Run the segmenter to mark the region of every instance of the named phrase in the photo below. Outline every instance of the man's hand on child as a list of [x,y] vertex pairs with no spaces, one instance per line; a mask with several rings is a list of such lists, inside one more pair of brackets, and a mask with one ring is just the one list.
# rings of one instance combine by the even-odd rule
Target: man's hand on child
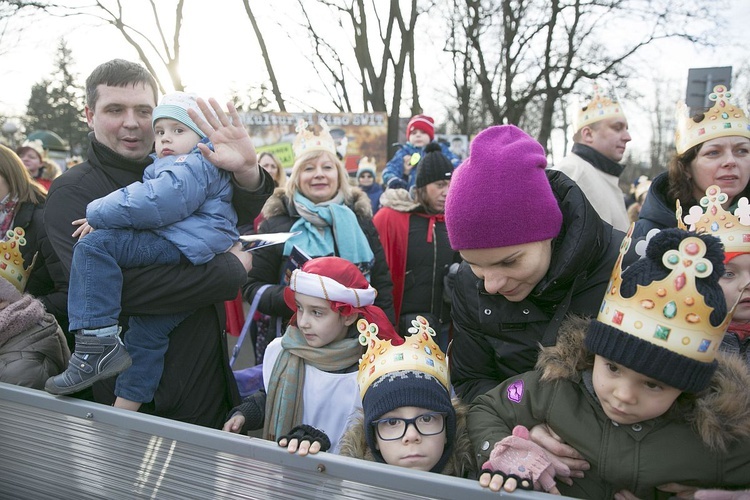
[[550,457],[544,449],[530,440],[528,428],[518,425],[513,430],[513,434],[496,443],[487,461],[483,464],[480,479],[480,486],[488,487],[493,491],[499,491],[501,487],[509,492],[519,489],[536,490],[559,494],[554,478],[555,475],[570,476],[570,470],[563,462],[554,457]]
[[72,235],[72,237],[80,239],[86,235],[94,231],[94,228],[89,225],[86,218],[74,220],[71,225],[78,226]]
[[243,265],[247,273],[252,269],[252,256],[251,252],[243,250],[241,242],[236,242],[229,251],[231,253],[237,257]]
[[329,438],[324,432],[309,425],[304,424],[294,427],[288,434],[278,438],[277,444],[282,447],[286,447],[289,453],[296,453],[301,456],[305,456],[309,454],[316,454],[322,451],[324,452],[330,449],[331,444]]
[[235,433],[239,433],[241,430],[245,422],[245,417],[241,413],[237,413],[224,423],[222,430],[225,431]]
[[557,479],[569,485],[573,484],[571,478],[580,478],[584,477],[584,471],[590,470],[590,465],[577,450],[564,443],[560,437],[556,434],[545,424],[540,424],[533,427],[529,432],[531,440],[545,450],[549,458],[553,457],[563,462],[570,469],[570,475],[563,477],[558,476]]

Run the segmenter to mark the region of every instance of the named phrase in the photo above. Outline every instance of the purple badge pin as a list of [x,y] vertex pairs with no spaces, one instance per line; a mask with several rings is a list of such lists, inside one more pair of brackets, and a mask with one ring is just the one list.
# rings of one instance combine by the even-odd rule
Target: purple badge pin
[[524,390],[524,384],[523,380],[517,380],[510,385],[507,389],[507,396],[509,400],[515,403],[520,403],[523,396]]

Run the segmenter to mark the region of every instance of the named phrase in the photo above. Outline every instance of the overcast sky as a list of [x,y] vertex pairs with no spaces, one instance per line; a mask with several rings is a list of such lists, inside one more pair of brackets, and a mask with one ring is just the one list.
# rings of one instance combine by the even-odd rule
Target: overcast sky
[[[185,8],[185,24],[182,37],[182,77],[189,91],[226,100],[232,89],[242,90],[257,85],[267,77],[247,15],[240,1],[216,0],[209,4],[187,0]],[[8,46],[0,47],[0,79],[3,83],[0,95],[0,115],[23,115],[29,96],[30,88],[53,70],[57,41],[64,35],[76,62],[74,69],[82,82],[94,67],[102,62],[116,57],[137,60],[137,54],[114,28],[93,26],[94,21],[76,18],[36,20],[25,32],[20,44],[8,50]],[[640,71],[633,78],[641,88],[654,78],[669,78],[675,82],[675,92],[682,98],[689,67],[736,66],[748,58],[744,32],[750,24],[750,0],[730,0],[731,9],[726,14],[732,26],[720,47],[699,50],[682,41],[663,42],[640,53],[634,62]],[[295,48],[274,20],[290,0],[278,0],[274,2],[252,2],[271,53],[276,54],[275,67],[286,98],[293,98],[290,105],[300,108],[307,102],[315,102],[319,107],[328,102],[320,96],[308,92],[306,82],[315,77],[300,71],[308,65],[304,60],[294,58]],[[450,84],[450,65],[434,64],[422,60],[419,67],[422,103],[427,113],[439,117],[444,114],[442,94]],[[649,141],[643,130],[649,126],[646,116],[630,116],[634,148]],[[442,41],[422,41],[433,44],[436,52],[440,51]],[[142,0],[130,0],[124,4],[128,10]],[[635,106],[625,107],[632,114],[640,113]],[[439,89],[434,82],[444,82]]]

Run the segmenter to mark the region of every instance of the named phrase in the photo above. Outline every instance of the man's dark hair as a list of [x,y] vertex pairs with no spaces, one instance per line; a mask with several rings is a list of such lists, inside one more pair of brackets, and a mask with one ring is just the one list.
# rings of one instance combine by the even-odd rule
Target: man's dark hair
[[157,84],[153,76],[142,65],[121,59],[114,59],[98,66],[89,76],[86,80],[86,103],[89,108],[93,110],[98,99],[98,86],[103,85],[117,87],[124,87],[129,85],[142,84],[151,87],[153,94],[155,103],[158,102]]

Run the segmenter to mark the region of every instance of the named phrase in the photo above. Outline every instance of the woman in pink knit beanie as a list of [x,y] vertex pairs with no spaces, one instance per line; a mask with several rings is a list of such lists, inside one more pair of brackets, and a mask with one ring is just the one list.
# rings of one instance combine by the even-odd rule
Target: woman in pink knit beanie
[[[555,345],[559,327],[569,314],[596,316],[624,235],[601,220],[576,183],[559,171],[545,169],[547,162],[543,146],[514,125],[492,126],[478,134],[471,144],[469,157],[455,170],[446,203],[445,218],[451,245],[464,259],[455,278],[452,299],[454,338],[451,353],[451,379],[458,396],[467,403],[508,378],[533,369],[541,346]],[[571,460],[567,463],[576,473],[586,467],[582,460]],[[550,445],[549,450],[561,455],[573,452]]]

